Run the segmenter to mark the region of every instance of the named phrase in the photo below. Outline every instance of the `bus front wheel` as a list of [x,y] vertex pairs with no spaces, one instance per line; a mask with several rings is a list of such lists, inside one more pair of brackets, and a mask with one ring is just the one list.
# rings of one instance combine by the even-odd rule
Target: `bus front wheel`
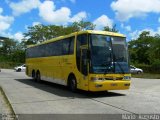
[[72,76],[72,77],[69,78],[69,82],[68,85],[69,89],[73,92],[76,92],[77,88],[77,85],[76,78]]

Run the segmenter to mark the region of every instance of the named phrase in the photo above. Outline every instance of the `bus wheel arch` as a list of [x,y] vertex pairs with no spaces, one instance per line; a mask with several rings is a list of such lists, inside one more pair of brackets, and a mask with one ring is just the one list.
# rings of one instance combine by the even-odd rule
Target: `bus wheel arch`
[[70,73],[68,77],[67,84],[68,88],[73,92],[76,92],[77,88],[77,80],[74,74],[72,73]]

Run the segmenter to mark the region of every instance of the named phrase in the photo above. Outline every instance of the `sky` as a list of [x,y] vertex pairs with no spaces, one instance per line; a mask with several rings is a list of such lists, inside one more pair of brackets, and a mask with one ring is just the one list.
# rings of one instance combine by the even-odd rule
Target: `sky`
[[95,30],[102,30],[105,25],[111,27],[116,24],[116,28],[120,31],[119,32],[126,35],[128,41],[132,39],[136,39],[141,32],[145,30],[150,31],[151,35],[155,35],[156,33],[160,33],[160,0],[0,0],[0,36],[6,37],[13,38],[19,41],[23,38],[23,33],[27,32],[27,28],[38,24],[49,25],[68,25],[76,21],[77,22],[81,20],[93,22],[96,26]]

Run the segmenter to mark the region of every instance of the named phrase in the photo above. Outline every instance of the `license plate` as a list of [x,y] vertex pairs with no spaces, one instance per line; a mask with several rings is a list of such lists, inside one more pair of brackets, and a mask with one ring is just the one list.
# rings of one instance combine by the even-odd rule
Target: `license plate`
[[119,86],[115,83],[112,83],[111,86]]

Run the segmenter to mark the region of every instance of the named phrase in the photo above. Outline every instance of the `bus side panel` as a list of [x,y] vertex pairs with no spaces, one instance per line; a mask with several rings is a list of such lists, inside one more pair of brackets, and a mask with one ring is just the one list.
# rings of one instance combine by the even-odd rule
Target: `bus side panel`
[[64,57],[63,55],[62,62],[62,68],[61,69],[62,73],[62,77],[61,77],[64,81],[65,79],[66,84],[68,79],[69,74],[73,73],[74,75],[75,73],[75,64],[74,59],[75,59],[74,55],[65,55]]
[[26,63],[28,67],[28,76],[32,76],[32,71],[35,70],[35,72],[39,71],[41,75],[41,79],[47,81],[53,82],[61,84],[61,83],[64,84],[65,82],[63,78],[62,80],[62,56],[56,56],[52,57],[48,57],[40,58],[28,59],[27,58]]

